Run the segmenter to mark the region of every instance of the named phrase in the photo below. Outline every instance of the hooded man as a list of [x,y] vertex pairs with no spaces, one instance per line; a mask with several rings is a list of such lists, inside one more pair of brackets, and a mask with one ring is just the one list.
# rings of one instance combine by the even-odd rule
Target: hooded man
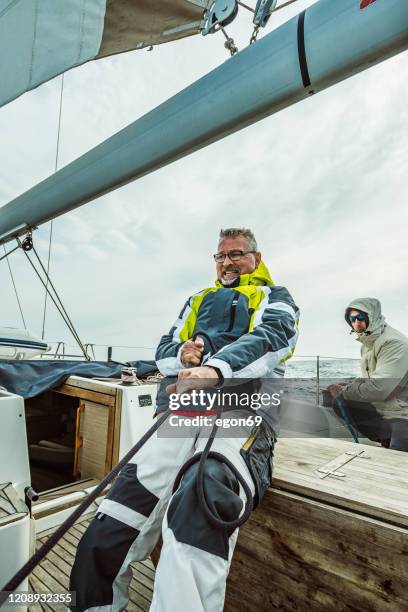
[[[129,563],[147,558],[153,549],[162,530],[163,544],[155,578],[154,592],[150,612],[220,612],[223,608],[227,575],[238,533],[238,527],[231,527],[250,507],[253,498],[255,506],[271,482],[273,450],[277,429],[265,414],[254,428],[254,418],[232,435],[221,427],[213,435],[211,453],[200,468],[196,460],[205,449],[210,431],[192,423],[184,436],[179,427],[185,417],[185,410],[171,413],[165,424],[167,429],[160,428],[120,472],[79,544],[77,556],[72,570],[70,589],[77,592],[76,611],[117,612],[126,608],[131,574]],[[275,286],[261,257],[253,233],[247,229],[230,228],[221,232],[215,259],[217,276],[216,284],[190,296],[170,330],[162,337],[156,352],[156,362],[160,372],[168,378],[158,394],[156,410],[168,409],[174,398],[168,393],[210,389],[220,393],[220,387],[253,389],[260,380],[283,376],[284,361],[292,355],[298,336],[298,309],[286,288]],[[238,409],[240,400],[222,418],[248,417],[248,413]],[[184,469],[183,476],[177,477],[180,468]]]
[[408,371],[408,338],[387,324],[381,312],[381,304],[377,298],[359,298],[350,303],[345,312],[346,321],[361,344],[361,376],[345,386],[331,385],[328,388],[333,398],[341,400],[352,424],[362,435],[379,442],[384,446],[397,450],[408,451],[408,403],[397,397],[406,384]]

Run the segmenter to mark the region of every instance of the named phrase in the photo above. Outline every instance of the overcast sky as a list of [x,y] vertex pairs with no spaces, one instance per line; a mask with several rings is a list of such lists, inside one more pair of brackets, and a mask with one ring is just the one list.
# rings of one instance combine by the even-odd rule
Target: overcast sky
[[[350,299],[367,295],[380,298],[388,322],[408,334],[408,209],[407,205],[408,185],[408,55],[404,53],[286,110],[60,218],[55,221],[51,275],[84,342],[154,348],[162,334],[168,330],[188,295],[214,282],[213,257],[220,227],[243,226],[252,228],[275,283],[288,286],[302,313],[298,355],[358,356],[358,346],[349,335],[342,313]],[[138,51],[90,63],[65,74],[59,166],[67,164],[227,59],[221,35],[206,37],[197,36],[154,48],[154,52]],[[54,171],[61,76],[0,109],[1,159],[0,206],[12,199]],[[28,327],[34,334],[41,334],[44,293],[21,252],[10,257]],[[0,326],[22,326],[6,262],[0,262],[1,309]],[[52,305],[48,309],[45,339],[73,341]],[[250,16],[241,10],[239,18],[229,29],[241,48],[247,44],[251,30]],[[313,2],[301,0],[292,7],[277,13],[266,32]],[[46,258],[49,226],[42,226],[34,235],[39,252]],[[119,358],[149,357],[153,351],[138,349],[113,353]]]

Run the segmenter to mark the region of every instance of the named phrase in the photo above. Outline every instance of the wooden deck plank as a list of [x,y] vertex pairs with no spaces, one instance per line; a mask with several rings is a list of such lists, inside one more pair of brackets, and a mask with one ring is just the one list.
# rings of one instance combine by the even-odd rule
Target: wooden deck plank
[[154,570],[153,570],[140,561],[137,565],[137,571],[148,579],[154,582],[155,574]]
[[360,609],[375,612],[406,612],[408,604],[408,532],[406,528],[392,525],[302,496],[274,489],[267,492],[260,506],[241,529],[231,566],[227,586],[225,612],[235,612],[246,608],[290,611],[310,609],[314,612],[355,612]]
[[[28,581],[29,583],[29,589],[31,592],[38,593],[47,592],[47,586],[41,582],[37,576],[33,574],[31,574]],[[44,605],[46,604],[40,605],[36,604],[28,607],[28,612],[38,612],[43,610],[60,612],[57,607],[50,604]]]
[[55,392],[85,400],[93,402],[99,404],[111,407],[115,406],[115,397],[109,394],[105,393],[100,393],[84,389],[71,386],[71,385],[64,384],[55,390]]
[[65,584],[61,584],[59,580],[60,576],[60,572],[57,572],[57,568],[54,567],[53,564],[44,559],[36,568],[34,572],[35,574],[47,588],[47,591],[57,593],[66,591],[68,585],[65,579]]
[[56,546],[62,546],[60,547],[72,556],[75,557],[76,551],[76,546],[72,546],[72,544],[66,539],[65,535],[57,544]]
[[[151,599],[147,599],[138,591],[137,584],[135,584],[133,579],[132,579],[129,590],[129,596],[130,600],[133,604],[133,605],[137,606],[138,610],[148,611],[150,607],[151,603]],[[129,612],[129,607],[127,611]]]
[[73,526],[70,530],[71,533],[73,537],[77,538],[78,542],[78,544],[83,535],[86,529],[86,527],[85,526],[83,530],[78,530],[80,529],[76,526]]
[[145,612],[146,609],[144,607],[137,605],[130,597],[129,602],[129,603],[126,609],[127,612]]
[[144,575],[139,573],[136,569],[136,564],[131,564],[133,572],[132,584],[134,589],[146,598],[148,601],[151,600],[153,591],[153,583],[149,580],[149,586],[146,585],[147,580]]
[[[63,592],[68,590],[69,577],[79,541],[94,515],[92,513],[73,526],[48,554],[46,558],[38,565],[29,577],[30,590],[34,592]],[[131,564],[133,574],[129,589],[129,604],[126,612],[148,612],[151,603],[154,581],[154,567],[150,559],[142,562],[135,562]],[[38,605],[28,607],[29,612],[39,612],[44,609],[53,612],[61,612],[61,606],[50,606],[43,608]],[[40,533],[36,542],[37,550],[55,529],[51,529],[46,532]]]
[[62,573],[68,580],[70,575],[72,564],[67,561],[67,557],[64,558],[56,553],[55,547],[54,549],[50,551],[47,555],[47,559]]
[[70,529],[64,536],[63,540],[67,542],[76,550],[77,547],[79,542],[79,539],[76,538],[74,534],[73,535]]
[[[274,487],[316,499],[321,501],[401,526],[408,527],[408,489],[406,485],[406,475],[408,468],[408,454],[379,447],[352,444],[333,439],[288,439],[282,438],[277,445],[275,454]],[[326,478],[320,479],[315,470],[332,461],[347,451],[365,450],[365,458],[357,456],[338,470],[346,475],[342,479]]]
[[[29,582],[31,590],[36,593],[63,592],[64,589],[54,584],[50,584],[49,578],[44,570],[42,570],[40,566],[37,566],[29,578]],[[59,612],[63,609],[61,605],[48,603],[43,605],[43,609],[54,612]],[[28,606],[28,612],[38,612],[39,608],[38,605]]]
[[104,381],[96,380],[80,377],[74,376],[70,376],[65,382],[65,384],[80,389],[85,389],[87,390],[110,395],[115,396],[117,392],[117,388],[111,384],[113,380]]

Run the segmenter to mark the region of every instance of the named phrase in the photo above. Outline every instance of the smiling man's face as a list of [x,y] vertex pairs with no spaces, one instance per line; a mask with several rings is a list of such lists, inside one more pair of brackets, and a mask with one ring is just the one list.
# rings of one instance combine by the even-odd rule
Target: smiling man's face
[[261,252],[246,252],[251,249],[245,236],[223,237],[219,242],[217,252],[227,254],[236,251],[242,251],[245,253],[238,260],[232,260],[227,255],[223,262],[217,262],[216,267],[218,280],[226,287],[238,284],[240,275],[253,272],[257,267],[261,260]]

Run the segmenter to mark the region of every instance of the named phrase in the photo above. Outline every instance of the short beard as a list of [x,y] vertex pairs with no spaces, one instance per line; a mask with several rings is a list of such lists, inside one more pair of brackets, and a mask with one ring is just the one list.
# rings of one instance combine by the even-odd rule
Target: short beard
[[240,276],[238,276],[238,277],[230,281],[228,281],[221,279],[220,282],[224,287],[229,288],[239,286],[240,278]]

